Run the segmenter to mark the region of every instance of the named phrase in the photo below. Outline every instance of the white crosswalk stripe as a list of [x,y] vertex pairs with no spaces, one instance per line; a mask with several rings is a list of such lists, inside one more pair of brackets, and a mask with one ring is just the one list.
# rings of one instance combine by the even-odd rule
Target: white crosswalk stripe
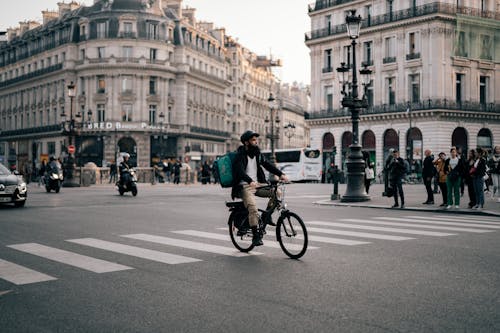
[[111,242],[93,238],[84,238],[80,239],[66,240],[70,242],[109,251],[128,255],[144,259],[169,264],[178,264],[196,262],[202,260],[168,253],[152,250],[134,246],[126,245],[119,243]]
[[124,270],[133,269],[133,268],[107,261],[86,256],[63,250],[35,243],[27,243],[25,244],[19,244],[9,245],[8,247],[27,253],[65,264],[97,273],[105,273]]
[[431,217],[433,218],[449,220],[458,221],[456,220],[468,221],[484,223],[489,223],[493,224],[500,225],[500,217],[490,218],[483,216],[474,217],[470,216],[455,216],[439,215],[435,215]]
[[332,234],[349,236],[365,238],[381,239],[385,240],[400,241],[409,240],[415,238],[396,236],[389,235],[370,233],[357,232],[342,230],[321,228],[311,227],[307,227],[308,232],[315,232],[328,234]]
[[455,220],[432,219],[431,218],[414,216],[408,216],[408,221],[411,221],[415,223],[428,223],[446,225],[450,225],[468,227],[473,227],[489,229],[500,229],[500,225],[494,225],[482,223],[474,221],[468,222],[450,222],[453,221],[457,221]]
[[451,236],[456,234],[448,233],[436,232],[420,230],[408,229],[398,228],[378,227],[362,225],[357,224],[341,223],[332,222],[314,221],[308,221],[307,224],[323,226],[342,227],[354,229],[361,229],[375,231],[382,231],[386,232],[399,233],[419,235],[433,236],[438,237]]
[[16,264],[11,262],[0,259],[0,278],[7,281],[17,285],[21,285],[35,283],[57,280],[57,278],[47,275],[25,267]]
[[[450,226],[451,227],[445,226],[425,224],[430,222],[413,223],[393,222],[380,220],[372,221],[374,220],[354,219],[341,219],[341,221],[359,223],[370,224],[385,225],[403,227],[407,227],[427,229],[441,230],[450,231],[457,231],[474,232],[478,231],[469,231],[472,229],[461,228]],[[482,230],[479,232],[491,232],[491,230]]]
[[[489,230],[473,228],[446,227],[440,226],[431,225],[427,226],[422,225],[422,227],[424,227],[428,229],[445,230],[458,231],[474,233],[484,233],[493,232],[493,230]],[[391,221],[400,221],[404,223],[392,224],[393,225],[414,227],[417,225],[410,223],[405,223],[403,222],[408,222],[408,219],[401,218],[383,217],[375,217],[374,219],[378,220]],[[426,222],[431,224],[434,222],[432,221],[426,221]],[[359,222],[359,220],[355,221],[352,222]],[[421,222],[424,223],[425,220]]]
[[[234,248],[219,246],[205,243],[188,241],[184,240],[152,235],[146,234],[133,234],[129,235],[121,235],[123,237],[140,240],[166,245],[179,247],[191,249],[201,251],[231,256],[237,257],[248,256],[249,254],[241,252]],[[258,255],[263,254],[258,252],[251,252],[252,255]]]

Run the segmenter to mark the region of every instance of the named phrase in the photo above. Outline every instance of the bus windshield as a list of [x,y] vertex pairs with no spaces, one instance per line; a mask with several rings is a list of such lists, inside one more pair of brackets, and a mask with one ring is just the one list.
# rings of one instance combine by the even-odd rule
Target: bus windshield
[[289,151],[275,152],[276,159],[277,163],[282,163],[299,162],[300,160],[301,151],[299,150],[295,150],[297,151]]

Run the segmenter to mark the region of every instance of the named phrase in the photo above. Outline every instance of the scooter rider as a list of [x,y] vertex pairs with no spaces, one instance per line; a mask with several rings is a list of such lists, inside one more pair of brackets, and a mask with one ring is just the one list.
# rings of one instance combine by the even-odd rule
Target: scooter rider
[[[234,184],[232,188],[232,196],[242,198],[243,202],[249,213],[249,224],[252,230],[253,235],[252,244],[255,246],[263,245],[262,237],[258,229],[258,221],[259,217],[256,203],[255,196],[264,197],[271,197],[270,189],[255,189],[260,184],[265,185],[266,181],[265,174],[261,167],[263,167],[273,174],[279,176],[281,180],[288,181],[287,176],[266,160],[260,152],[258,145],[258,140],[259,134],[249,130],[241,135],[240,139],[243,145],[239,147],[233,165],[233,170]],[[267,209],[274,208],[275,203],[270,200]]]
[[130,157],[130,154],[126,153],[124,154],[123,155],[123,160],[120,164],[119,166],[120,184],[124,184],[128,175],[130,175],[130,168],[131,168],[128,163],[130,163],[128,161]]

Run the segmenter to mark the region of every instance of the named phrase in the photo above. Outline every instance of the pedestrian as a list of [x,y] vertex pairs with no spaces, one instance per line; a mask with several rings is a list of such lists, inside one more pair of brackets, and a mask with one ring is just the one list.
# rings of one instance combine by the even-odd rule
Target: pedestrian
[[465,161],[464,170],[464,175],[465,183],[467,186],[469,198],[468,208],[472,208],[476,205],[476,201],[475,192],[473,181],[473,177],[471,173],[471,169],[474,167],[475,159],[475,151],[476,150],[473,149],[469,150],[467,160]]
[[209,184],[212,182],[210,181],[211,175],[211,169],[209,163],[208,165],[208,161],[204,161],[201,171],[201,176],[202,184]]
[[47,164],[45,160],[42,160],[38,171],[38,184],[39,186],[43,186],[44,184],[44,176],[47,168]]
[[23,171],[26,183],[29,184],[31,180],[32,174],[32,164],[31,160],[28,160],[23,166]]
[[470,171],[473,178],[474,189],[475,189],[476,204],[472,209],[480,209],[484,208],[484,186],[485,180],[484,178],[486,174],[486,167],[485,152],[482,148],[477,148],[476,153],[476,159],[474,164]]
[[216,161],[214,161],[212,165],[212,172],[214,180],[214,184],[220,183],[219,182],[219,178],[218,171],[216,165]]
[[493,192],[492,197],[496,197],[497,198],[497,202],[500,202],[500,146],[495,146],[493,153],[491,157],[488,161],[488,166],[490,170],[490,176],[492,181],[493,187]]
[[442,197],[443,201],[441,205],[439,206],[443,207],[447,206],[448,201],[447,194],[447,189],[446,182],[447,176],[444,170],[445,166],[446,155],[444,152],[440,152],[437,159],[433,162],[436,167],[438,175],[438,183]]
[[168,159],[163,161],[163,172],[165,176],[165,181],[168,183],[170,183],[171,179],[171,172],[172,164],[170,158]]
[[177,184],[177,186],[180,182],[180,172],[181,166],[180,159],[179,159],[177,160],[176,160],[173,166],[174,178],[174,184]]
[[426,189],[427,195],[427,200],[422,204],[434,204],[434,197],[432,189],[432,181],[434,177],[437,173],[436,169],[433,163],[433,159],[431,150],[427,149],[424,153],[425,157],[423,164],[422,176],[424,184]]
[[366,164],[365,171],[365,188],[367,195],[369,192],[369,191],[372,181],[375,179],[374,162],[372,162],[368,160]]
[[397,149],[393,149],[392,158],[389,164],[389,182],[394,191],[394,204],[392,208],[399,208],[398,197],[398,193],[401,199],[401,208],[404,208],[404,194],[402,184],[402,180],[406,173],[406,168],[404,160],[399,156],[399,152]]
[[116,162],[117,161],[113,160],[110,165],[110,176],[109,183],[116,183],[117,173],[117,167]]
[[389,151],[389,153],[385,161],[384,166],[384,191],[382,195],[385,196],[387,196],[387,189],[389,186],[389,166],[393,158],[393,154],[394,148],[390,148]]
[[447,175],[446,181],[447,189],[447,209],[452,209],[453,203],[458,210],[460,203],[460,194],[461,178],[463,177],[464,167],[464,163],[462,159],[457,155],[457,151],[455,147],[450,148],[450,156],[445,162],[444,170]]

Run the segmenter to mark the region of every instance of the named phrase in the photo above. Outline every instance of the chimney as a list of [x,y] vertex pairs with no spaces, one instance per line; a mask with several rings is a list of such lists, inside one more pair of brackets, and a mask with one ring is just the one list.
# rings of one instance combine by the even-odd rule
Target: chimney
[[60,2],[56,4],[58,5],[59,17],[65,16],[64,15],[69,12],[71,7],[69,3],[68,4],[63,2]]
[[168,0],[166,3],[166,7],[174,11],[178,18],[181,18],[183,14],[182,5],[182,0]]
[[43,23],[44,25],[53,20],[57,19],[59,16],[58,12],[54,11],[44,10],[46,11],[42,11]]
[[20,35],[24,34],[25,32],[29,30],[29,22],[25,21],[23,22],[19,22],[19,28],[20,32],[19,30]]

